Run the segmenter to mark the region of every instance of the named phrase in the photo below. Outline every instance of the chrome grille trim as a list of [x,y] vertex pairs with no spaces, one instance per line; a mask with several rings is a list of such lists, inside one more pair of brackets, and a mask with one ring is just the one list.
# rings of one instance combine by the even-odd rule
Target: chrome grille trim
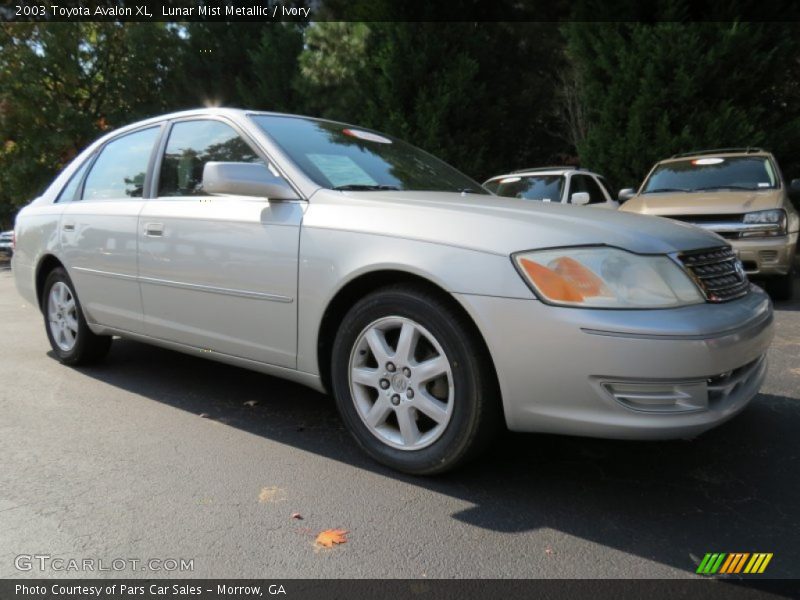
[[718,303],[725,302],[739,298],[748,293],[750,284],[742,265],[731,247],[726,246],[711,249],[688,252],[677,255],[678,259],[683,266],[701,290],[708,302]]

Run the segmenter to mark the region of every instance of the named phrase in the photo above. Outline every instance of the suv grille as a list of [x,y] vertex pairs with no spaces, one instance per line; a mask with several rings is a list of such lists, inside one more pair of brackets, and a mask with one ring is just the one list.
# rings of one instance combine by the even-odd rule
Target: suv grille
[[719,235],[726,239],[740,239],[742,232],[737,230],[743,224],[744,214],[722,214],[720,215],[712,214],[710,215],[670,215],[669,218],[687,223],[713,231]]
[[740,261],[730,247],[725,247],[680,254],[679,259],[701,289],[709,302],[725,302],[746,295],[749,289],[749,282]]

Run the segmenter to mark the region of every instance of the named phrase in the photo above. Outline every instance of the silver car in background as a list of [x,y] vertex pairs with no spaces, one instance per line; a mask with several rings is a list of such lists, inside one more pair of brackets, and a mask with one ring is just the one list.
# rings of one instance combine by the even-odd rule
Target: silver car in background
[[619,204],[610,193],[608,184],[603,176],[575,166],[563,166],[561,167],[544,167],[523,169],[492,177],[483,183],[484,187],[496,195],[553,203],[569,204],[617,210]]
[[161,116],[111,132],[81,153],[43,194],[18,213],[13,268],[19,292],[42,310],[52,351],[64,364],[86,364],[104,357],[114,334],[293,380],[334,396],[344,422],[362,448],[380,462],[408,473],[429,474],[448,470],[477,453],[503,425],[512,430],[637,439],[695,436],[737,414],[755,396],[766,374],[765,354],[772,337],[772,307],[766,295],[750,285],[730,247],[718,235],[665,219],[490,196],[476,182],[428,154],[390,136],[349,125],[304,117],[226,109],[206,109]]

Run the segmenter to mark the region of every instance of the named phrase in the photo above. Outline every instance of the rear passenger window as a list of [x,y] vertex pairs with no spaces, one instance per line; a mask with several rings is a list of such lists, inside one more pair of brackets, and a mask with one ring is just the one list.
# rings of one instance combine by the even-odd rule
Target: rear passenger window
[[202,185],[202,177],[205,164],[212,161],[229,162],[264,162],[231,126],[221,122],[212,120],[197,120],[177,123],[173,125],[162,162],[159,183],[159,196],[190,196],[205,195]]
[[82,199],[89,200],[124,199],[142,197],[145,179],[153,147],[161,127],[153,127],[117,138],[106,144],[91,169],[86,179]]
[[57,203],[64,202],[70,202],[75,198],[78,187],[88,166],[92,162],[91,157],[84,161],[83,165],[74,173],[67,184],[58,196],[56,200]]

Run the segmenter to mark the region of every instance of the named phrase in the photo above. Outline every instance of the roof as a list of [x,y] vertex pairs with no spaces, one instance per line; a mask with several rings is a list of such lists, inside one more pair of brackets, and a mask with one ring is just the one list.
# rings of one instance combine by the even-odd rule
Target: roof
[[568,172],[579,171],[583,174],[599,176],[599,175],[582,167],[572,166],[553,166],[549,167],[541,167],[517,170],[504,174],[497,175],[489,178],[486,182],[502,178],[523,176],[532,175],[562,175]]
[[688,158],[705,157],[753,156],[771,156],[770,152],[759,147],[745,147],[743,148],[721,148],[704,150],[700,150],[689,152],[676,154],[659,162],[668,162],[684,160]]

